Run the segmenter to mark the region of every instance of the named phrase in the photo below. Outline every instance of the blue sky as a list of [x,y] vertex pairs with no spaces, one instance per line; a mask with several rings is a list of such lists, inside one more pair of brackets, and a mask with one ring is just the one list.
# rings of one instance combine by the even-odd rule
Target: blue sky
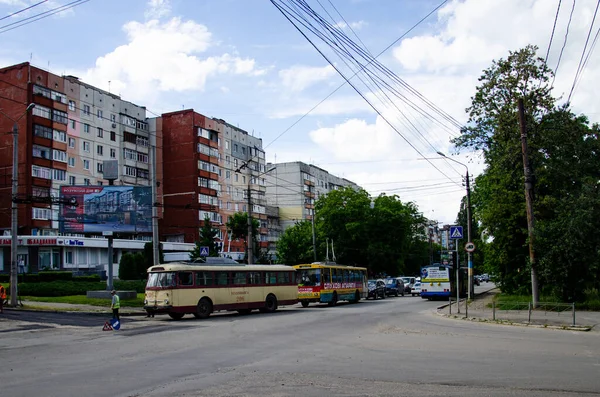
[[[464,192],[460,181],[465,168],[449,161],[421,159],[438,157],[436,150],[449,154],[456,152],[448,140],[459,131],[440,128],[414,114],[407,113],[418,134],[402,123],[391,107],[383,107],[383,115],[396,120],[399,132],[392,130],[353,89],[345,86],[282,136],[277,137],[344,81],[268,0],[92,0],[64,12],[6,32],[2,26],[70,2],[49,0],[20,15],[0,20],[0,67],[33,59],[32,64],[59,74],[72,74],[95,86],[111,91],[156,113],[192,108],[210,117],[219,117],[262,138],[268,161],[305,161],[356,182],[375,195],[383,192],[399,195],[403,201],[414,201],[426,217],[453,224]],[[530,43],[540,46],[539,56],[545,57],[559,0],[452,0],[377,59],[459,122],[466,122],[465,109],[469,104],[482,70],[499,58]],[[415,0],[323,0],[319,2],[333,14],[332,3],[372,53],[379,53],[443,1]],[[555,95],[565,98],[570,90],[597,2],[593,0],[577,0],[555,85]],[[600,113],[600,102],[594,97],[594,82],[600,73],[599,57],[593,52],[571,101],[575,111],[587,114],[596,122]],[[555,69],[573,2],[564,0],[561,7],[548,63]],[[1,18],[42,0],[0,0]],[[463,153],[452,157],[468,165],[472,175],[484,169],[477,153]],[[351,31],[336,14],[333,20],[357,42]],[[317,0],[307,0],[315,11],[327,16]],[[595,22],[591,41],[600,23],[600,17]],[[345,68],[340,59],[334,59],[336,67]],[[368,93],[367,98],[376,100],[376,93]]]

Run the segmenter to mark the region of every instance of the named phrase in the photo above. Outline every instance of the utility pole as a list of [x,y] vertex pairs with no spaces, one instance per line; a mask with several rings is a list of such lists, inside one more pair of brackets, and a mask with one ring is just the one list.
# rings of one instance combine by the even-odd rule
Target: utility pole
[[248,260],[248,264],[253,264],[253,242],[252,223],[251,208],[252,210],[251,203],[251,194],[250,181],[248,181],[247,193],[248,217],[248,230],[247,234],[248,234],[247,250]]
[[[467,167],[466,174],[466,179],[467,201],[467,242],[471,243],[472,241],[471,235],[472,227],[471,203],[470,196],[470,178],[468,169]],[[467,251],[468,263],[468,297],[469,301],[474,295],[473,273],[473,269],[472,252]]]
[[158,218],[157,185],[157,166],[156,145],[152,145],[152,176],[151,180],[152,188],[152,236],[153,258],[153,266],[160,263],[160,257],[159,252],[160,246],[158,226]]
[[527,138],[524,103],[521,97],[518,101],[518,106],[520,130],[525,182],[524,181],[528,228],[529,246],[529,250],[531,270],[532,299],[533,307],[537,307],[539,301],[537,276],[534,247],[534,232],[535,222],[533,210],[533,191],[534,177],[529,162],[528,155]]
[[[315,227],[315,220],[314,199],[315,198],[311,197],[312,207],[312,214],[311,218],[312,230],[312,237],[313,253],[313,257],[315,263],[317,260],[316,246]],[[309,192],[312,193],[312,186],[309,186]]]

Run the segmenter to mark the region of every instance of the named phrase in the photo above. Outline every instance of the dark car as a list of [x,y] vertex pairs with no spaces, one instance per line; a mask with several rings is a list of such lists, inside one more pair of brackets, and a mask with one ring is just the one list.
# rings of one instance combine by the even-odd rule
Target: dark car
[[385,280],[386,286],[386,295],[390,296],[393,295],[397,297],[401,294],[403,297],[404,295],[404,285],[401,279],[395,278],[389,278]]
[[368,280],[368,294],[367,299],[370,298],[376,299],[380,298],[384,299],[386,295],[386,285],[384,280],[379,279],[377,280]]

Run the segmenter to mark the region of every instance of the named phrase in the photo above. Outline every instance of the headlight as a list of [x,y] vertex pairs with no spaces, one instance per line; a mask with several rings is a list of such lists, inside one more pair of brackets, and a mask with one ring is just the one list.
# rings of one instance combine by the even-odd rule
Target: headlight
[[169,300],[167,299],[165,299],[164,302],[167,306],[169,304]]

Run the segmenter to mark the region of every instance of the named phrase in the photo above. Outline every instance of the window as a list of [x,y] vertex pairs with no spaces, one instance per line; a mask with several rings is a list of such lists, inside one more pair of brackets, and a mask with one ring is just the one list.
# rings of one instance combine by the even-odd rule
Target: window
[[236,143],[234,143],[233,148],[233,152],[237,152],[238,150],[238,144]]
[[149,142],[148,138],[139,136],[137,136],[136,140],[136,144],[140,146],[148,147],[149,146]]
[[237,168],[238,166],[238,160],[236,159],[234,159],[234,167]]
[[90,126],[89,124],[85,124],[84,122],[83,127],[83,132],[88,133],[90,132]]
[[196,275],[196,286],[209,286],[213,285],[213,281],[212,272],[197,272]]
[[193,284],[193,273],[191,272],[179,272],[178,275],[178,279],[179,283],[177,284],[184,286],[192,286]]
[[33,108],[32,113],[33,115],[41,117],[48,119],[51,119],[51,109],[38,105],[37,105]]
[[216,284],[219,285],[228,285],[228,273],[226,272],[216,272],[215,275]]
[[69,111],[75,111],[76,105],[74,101],[70,100],[69,101]]
[[84,159],[83,162],[83,167],[85,170],[89,170],[90,168],[90,161],[86,159]]
[[228,169],[226,172],[226,179],[230,179],[231,177],[231,173]]
[[88,105],[83,105],[83,113],[84,115],[88,115],[92,114],[90,112],[90,106]]
[[114,159],[115,157],[116,159],[116,150],[113,148],[111,148],[110,151],[110,157]]
[[277,282],[277,273],[275,272],[266,272],[265,276],[265,280],[266,284],[276,284]]
[[42,138],[51,139],[53,138],[53,132],[50,128],[39,125],[34,125],[34,136],[37,136]]
[[90,152],[90,142],[86,141],[83,141],[82,145],[83,151],[88,152]]
[[103,155],[103,146],[101,145],[97,145],[97,154],[99,155]]
[[249,272],[248,275],[248,284],[263,284],[262,273],[258,272]]
[[290,272],[278,272],[277,275],[277,280],[278,284],[289,284],[290,282]]
[[76,121],[72,119],[69,120],[70,122],[71,129],[76,129]]
[[234,271],[232,280],[234,285],[245,285],[246,283],[246,272],[235,272]]
[[75,167],[76,163],[76,159],[73,157],[68,157],[68,166],[73,167]]
[[33,145],[33,157],[48,159],[50,159],[50,149],[49,148],[37,145]]
[[137,161],[140,162],[144,163],[148,163],[149,158],[148,155],[143,153],[137,152]]
[[91,183],[89,178],[84,178],[84,185],[90,185]]
[[123,153],[123,155],[124,159],[129,160],[136,161],[137,157],[137,152],[131,149],[124,148]]
[[99,138],[103,138],[103,130],[102,128],[98,128],[97,131],[97,135]]
[[104,118],[103,117],[103,111],[100,109],[98,109],[97,112],[97,117],[100,119]]
[[33,219],[44,220],[49,220],[51,217],[51,210],[46,208],[37,208],[33,207],[32,210],[32,217]]
[[235,177],[235,182],[238,182],[239,180],[239,176],[236,172]]
[[52,91],[51,94],[52,94],[52,98],[54,101],[66,104],[67,102],[67,100],[66,95],[55,91]]
[[116,121],[116,116],[115,114],[111,114],[111,120],[114,124]]
[[54,109],[52,113],[52,120],[59,123],[67,125],[68,121],[68,114],[65,112]]
[[246,153],[246,147],[244,146],[241,147],[242,151],[242,154],[245,155]]
[[36,177],[46,179],[52,179],[52,170],[48,168],[36,166],[37,165],[33,165],[32,168],[32,177]]
[[66,251],[65,252],[65,264],[72,265],[74,264],[74,251],[72,250],[68,250]]
[[53,169],[53,180],[64,181],[66,180],[66,171],[62,170]]
[[53,160],[66,163],[67,161],[67,156],[66,152],[54,149],[52,150],[53,156]]
[[228,150],[230,145],[230,141],[228,140],[226,140],[225,143],[225,149]]
[[76,183],[76,177],[74,176],[69,176],[69,184],[71,185],[75,185]]
[[135,177],[136,175],[136,169],[135,167],[125,166],[124,169],[124,174],[127,176]]
[[111,131],[110,134],[110,140],[112,141],[116,141],[116,133],[113,131]]
[[76,142],[75,138],[69,138],[68,141],[69,148],[75,148],[76,144]]
[[103,163],[97,163],[97,172],[102,173],[103,171]]
[[43,96],[47,98],[51,98],[51,92],[48,88],[36,85],[34,85],[33,88],[33,93],[39,95]]
[[53,137],[55,141],[61,142],[65,143],[67,138],[66,135],[66,133],[62,131],[54,130],[53,133]]

